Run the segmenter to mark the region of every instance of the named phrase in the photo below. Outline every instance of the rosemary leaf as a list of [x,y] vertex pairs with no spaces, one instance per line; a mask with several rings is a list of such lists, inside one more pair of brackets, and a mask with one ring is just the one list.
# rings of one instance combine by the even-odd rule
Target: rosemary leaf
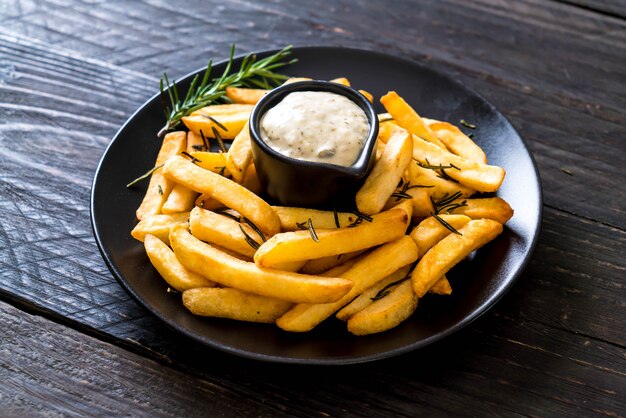
[[191,162],[195,164],[197,162],[203,162],[192,155],[185,151],[183,151],[180,153],[186,157],[188,157],[191,161]]
[[259,236],[262,240],[264,242],[268,241],[262,232],[252,221],[245,217],[243,217],[243,222],[250,226]]
[[307,226],[313,240],[313,241],[318,242],[319,242],[319,239],[313,226],[312,220],[310,217],[308,220]]
[[439,221],[445,228],[458,235],[463,235],[459,232],[452,226],[448,223],[442,218],[440,216],[433,212],[431,212],[431,215],[435,217],[435,219]]
[[336,212],[336,208],[335,210],[333,210],[334,217],[334,221],[337,228],[340,228],[340,223],[337,211]]
[[209,61],[201,81],[196,75],[191,83],[189,88],[181,101],[176,83],[170,83],[168,76],[164,74],[160,81],[161,100],[166,117],[166,122],[157,135],[162,136],[168,131],[178,126],[182,118],[197,110],[214,103],[229,103],[229,99],[225,96],[227,87],[251,87],[256,86],[266,89],[273,88],[288,79],[287,75],[280,74],[274,71],[284,66],[296,62],[296,59],[286,60],[291,53],[291,46],[286,47],[274,54],[259,60],[253,53],[244,57],[238,70],[233,70],[235,47],[233,43],[226,67],[222,75],[216,78],[211,78],[212,66],[212,61]]
[[218,142],[219,145],[222,152],[226,153],[228,151],[227,150],[219,132],[215,127],[212,127],[212,130],[215,138]]
[[163,164],[156,166],[151,169],[139,177],[129,183],[126,187],[129,188],[133,186],[137,183],[147,178],[158,169],[162,168],[164,164]]
[[389,288],[396,286],[409,279],[410,278],[410,274],[396,281],[392,282],[388,284],[379,291],[374,297],[370,298],[372,301],[376,301],[388,295],[390,292]]
[[260,246],[260,244],[253,239],[245,230],[241,224],[240,223],[239,227],[241,231],[244,235],[245,240],[253,249],[257,250]]
[[468,128],[472,129],[476,129],[477,127],[476,125],[468,122],[463,119],[461,119],[460,122],[462,125]]

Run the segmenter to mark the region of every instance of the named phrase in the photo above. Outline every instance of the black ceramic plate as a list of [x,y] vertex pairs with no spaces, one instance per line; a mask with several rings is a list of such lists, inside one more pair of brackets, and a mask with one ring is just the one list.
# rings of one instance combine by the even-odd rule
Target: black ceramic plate
[[[541,216],[541,189],[535,164],[522,140],[504,116],[479,95],[447,77],[417,63],[375,52],[331,47],[294,48],[293,54],[299,61],[283,70],[288,74],[324,79],[347,76],[356,88],[366,89],[378,98],[389,90],[397,90],[421,115],[457,123],[461,118],[476,124],[475,139],[485,151],[491,164],[505,167],[507,175],[498,195],[509,202],[516,212],[501,236],[456,267],[448,276],[455,291],[451,297],[425,296],[413,317],[386,333],[362,337],[350,336],[342,322],[330,319],[311,332],[302,334],[287,333],[271,325],[254,324],[193,316],[182,306],[180,295],[168,293],[165,283],[150,264],[142,245],[129,235],[136,222],[135,213],[147,185],[127,190],[126,184],[153,165],[160,143],[154,136],[164,122],[159,96],[151,97],[120,129],[103,156],[94,178],[91,200],[92,223],[96,239],[105,261],[118,281],[139,303],[178,331],[208,346],[241,356],[275,362],[311,364],[344,364],[371,361],[400,354],[431,344],[470,323],[495,303],[511,286],[529,260],[537,238]],[[186,89],[194,73],[180,80],[182,91]],[[216,65],[216,74],[220,73],[224,65]]]

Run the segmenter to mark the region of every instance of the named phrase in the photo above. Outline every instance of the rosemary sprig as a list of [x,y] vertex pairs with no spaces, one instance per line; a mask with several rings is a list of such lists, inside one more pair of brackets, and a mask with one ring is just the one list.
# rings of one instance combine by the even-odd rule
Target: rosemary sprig
[[433,212],[431,212],[431,215],[437,220],[446,228],[452,232],[458,235],[463,235],[451,225],[442,218],[437,214]]
[[254,249],[257,250],[260,246],[260,244],[251,237],[245,230],[241,224],[240,223],[239,227],[244,236],[245,241]]
[[245,217],[242,218],[242,219],[244,223],[245,223],[251,227],[259,236],[262,240],[264,242],[268,241],[262,232],[252,221]]
[[476,129],[477,127],[476,125],[468,122],[463,119],[461,119],[460,122],[462,125],[468,128],[472,129]]
[[226,154],[227,150],[223,141],[221,135],[218,130],[214,127],[212,127],[212,130],[215,138],[218,142],[219,145],[222,152]]
[[308,217],[308,221],[304,222],[297,222],[296,225],[300,230],[308,230],[312,238],[315,242],[319,242],[319,239],[315,230],[313,226],[312,219]]
[[287,46],[277,53],[257,61],[256,55],[251,54],[244,57],[238,70],[231,73],[236,45],[232,44],[229,59],[221,76],[216,78],[211,78],[212,61],[209,62],[201,80],[199,74],[194,77],[186,94],[181,101],[176,83],[171,83],[166,74],[161,78],[160,83],[161,100],[166,118],[166,123],[158,133],[159,137],[163,136],[166,132],[174,128],[180,123],[182,118],[199,109],[215,102],[227,102],[225,95],[227,87],[254,87],[264,89],[270,89],[276,86],[289,77],[274,71],[297,60],[285,60],[291,53],[291,46]]
[[396,286],[409,279],[410,278],[410,274],[409,274],[404,277],[396,281],[392,282],[388,284],[380,290],[377,293],[374,297],[370,298],[372,301],[376,301],[388,295],[390,292],[389,288]]
[[147,178],[158,169],[162,168],[165,165],[163,164],[156,166],[149,170],[145,173],[139,177],[135,179],[126,185],[127,189],[133,186],[142,180]]
[[356,216],[357,216],[356,220],[352,223],[347,226],[350,227],[355,227],[362,223],[364,220],[368,222],[372,222],[373,218],[370,216],[362,213],[357,209],[351,212]]
[[201,162],[202,162],[201,160],[197,158],[185,151],[182,151],[181,154],[182,155],[190,159],[192,163]]
[[436,201],[431,197],[431,202],[433,206],[434,212],[431,212],[431,215],[446,228],[452,232],[456,234],[461,235],[456,229],[439,216],[440,213],[444,213],[448,214],[452,211],[458,208],[462,207],[467,206],[466,199],[459,203],[453,202],[463,194],[459,191],[451,195],[445,193],[440,199]]
[[409,190],[415,188],[431,188],[435,186],[419,185],[410,185],[410,181],[407,182],[403,184],[402,179],[401,181],[401,186],[402,188],[398,191],[392,193],[391,197],[396,197],[395,201],[398,201],[402,199],[411,199],[412,197],[411,195],[406,192]]
[[427,158],[425,163],[417,161],[417,165],[423,168],[432,170],[436,172],[438,177],[458,184],[458,181],[451,177],[447,174],[446,169],[455,169],[460,171],[460,168],[451,163],[448,165],[431,165]]

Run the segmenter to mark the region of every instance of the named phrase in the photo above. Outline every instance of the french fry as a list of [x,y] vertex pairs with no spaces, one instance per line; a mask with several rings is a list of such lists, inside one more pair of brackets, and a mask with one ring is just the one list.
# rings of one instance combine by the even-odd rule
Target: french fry
[[[383,210],[388,210],[396,206],[404,200],[404,202],[410,202],[412,206],[412,214],[413,218],[418,218],[428,216],[433,212],[433,208],[429,190],[425,188],[409,188],[403,191],[401,186],[392,194],[385,204]],[[408,200],[406,196],[410,197]]]
[[443,275],[429,290],[429,294],[430,293],[441,295],[451,295],[452,293],[452,288],[446,276],[447,275]]
[[445,145],[434,136],[427,127],[418,113],[401,97],[395,91],[391,91],[379,99],[387,111],[398,125],[407,130],[411,133],[433,144],[442,149],[446,149]]
[[193,114],[197,112],[196,114],[207,114],[213,116],[227,115],[245,112],[251,112],[255,106],[252,104],[220,104],[218,105],[209,105],[191,113]]
[[[191,131],[187,131],[187,137],[186,152],[190,154],[199,151],[209,151],[209,145],[208,138],[205,137],[204,141],[201,136],[196,134]],[[206,139],[206,144],[205,142]]]
[[162,240],[152,235],[145,235],[144,244],[146,252],[151,262],[155,268],[163,278],[170,286],[179,291],[183,291],[199,287],[210,287],[216,285],[206,278],[187,269],[179,262],[174,253]]
[[241,131],[235,138],[227,154],[226,165],[234,180],[239,183],[243,181],[246,171],[252,160],[252,153],[250,135],[247,121],[246,123]]
[[447,194],[449,196],[459,192],[461,193],[460,197],[469,197],[476,193],[474,189],[452,181],[447,180],[441,177],[438,171],[433,170],[421,167],[414,161],[409,166],[407,172],[410,186],[419,186],[427,189],[431,197],[435,199],[439,199]]
[[[201,110],[193,112],[191,115],[181,118],[186,127],[198,135],[203,135],[206,137],[213,136],[213,129],[214,127],[223,139],[234,139],[240,133],[250,116],[250,112],[246,111],[230,114],[216,114],[207,116],[208,114]],[[213,120],[217,120],[218,124]]]
[[244,88],[232,87],[226,87],[226,96],[231,99],[234,103],[241,104],[255,104],[266,94],[271,90],[259,89]]
[[407,265],[394,272],[368,288],[343,308],[337,312],[336,317],[341,320],[345,321],[371,304],[376,300],[382,297],[384,293],[389,291],[394,285],[398,285],[403,280],[409,280],[407,276],[410,272],[411,265]]
[[210,171],[221,175],[228,178],[231,174],[227,167],[227,154],[220,152],[204,152],[195,151],[189,154],[194,158],[195,158],[194,163],[198,166]]
[[397,131],[388,141],[379,160],[375,164],[371,172],[367,177],[364,183],[356,195],[356,205],[360,212],[370,215],[380,212],[396,187],[412,158],[412,137],[407,131]]
[[341,78],[336,78],[329,81],[331,82],[344,85],[345,86],[350,87],[350,81],[345,77],[339,77]]
[[325,211],[313,209],[277,206],[272,207],[280,220],[281,226],[281,230],[286,231],[295,231],[301,229],[300,225],[306,224],[310,218],[315,228],[324,229],[332,229],[340,227],[345,227],[353,223],[357,220],[357,216],[353,213]]
[[466,159],[481,164],[487,164],[487,158],[483,150],[470,138],[466,135],[456,126],[449,123],[431,119],[423,118],[424,123],[437,138],[446,145],[447,149],[453,153]]
[[361,250],[395,240],[404,235],[409,222],[409,218],[405,210],[395,208],[391,210],[374,216],[372,222],[363,222],[359,226],[317,231],[317,242],[311,236],[310,231],[296,231],[280,233],[275,235],[259,247],[254,257],[255,263],[262,267],[272,267],[278,264],[305,259],[314,259]]
[[[254,245],[258,246],[264,240],[249,226],[238,222],[225,216],[197,207],[195,207],[190,214],[189,222],[191,233],[197,238],[203,241],[220,245],[226,248],[248,257],[253,257],[256,251]],[[248,242],[247,238],[253,240],[256,244]]]
[[258,178],[255,165],[253,164],[249,164],[245,174],[244,179],[242,183],[242,186],[256,194],[259,195],[263,190],[262,186]]
[[319,274],[341,264],[353,259],[361,254],[367,250],[360,250],[353,252],[325,257],[312,260],[308,260],[302,267],[298,272],[305,274]]
[[378,141],[382,142],[382,143],[386,144],[393,135],[400,131],[408,132],[408,131],[396,124],[394,120],[387,120],[379,123],[379,129],[377,137]]
[[183,292],[182,298],[184,306],[196,315],[225,318],[249,322],[272,323],[294,304],[279,299],[256,295],[231,288],[198,288]]
[[304,275],[296,273],[260,268],[253,263],[242,261],[218,250],[214,247],[199,240],[189,233],[185,224],[178,224],[171,229],[170,236],[172,247],[179,261],[187,268],[223,286],[235,288],[246,292],[293,302],[304,303],[327,303],[340,299],[352,288],[352,281],[340,278]]
[[505,176],[505,170],[501,167],[476,163],[463,158],[442,149],[426,141],[414,137],[413,146],[413,158],[423,164],[430,166],[455,166],[445,169],[445,173],[450,177],[471,188],[483,192],[495,192],[500,186]]
[[[410,236],[415,242],[421,255],[423,255],[436,244],[452,232],[443,225],[435,217],[431,216],[422,221],[411,231]],[[455,229],[458,230],[465,225],[471,220],[470,217],[463,215],[458,215],[440,214],[438,216]]]
[[504,200],[498,197],[493,197],[489,198],[463,199],[457,199],[451,203],[460,203],[465,201],[466,205],[455,208],[450,213],[465,215],[473,219],[479,219],[484,218],[494,220],[502,224],[504,224],[513,216],[514,212],[510,205]]
[[184,212],[182,213],[153,215],[145,217],[135,226],[131,232],[132,237],[142,242],[144,241],[145,236],[149,234],[155,236],[168,245],[170,244],[169,237],[170,228],[179,223],[189,221],[190,212]]
[[410,281],[405,281],[394,288],[390,290],[389,294],[371,304],[348,319],[347,324],[348,331],[355,335],[367,335],[386,331],[398,325],[412,315],[417,307],[418,299],[413,290]]
[[[164,177],[162,168],[158,168],[152,173],[146,193],[139,207],[136,211],[136,216],[138,220],[142,220],[145,216],[159,214],[162,207],[174,186],[174,182]],[[164,139],[155,163],[155,167],[163,165],[169,157],[173,156],[184,150],[186,145],[186,133],[182,131],[175,131],[167,134]]]
[[455,265],[465,258],[468,254],[482,246],[493,239],[502,232],[502,224],[488,219],[470,221],[457,231],[462,235],[450,234],[436,244],[421,258],[412,274],[411,279],[415,293],[418,298],[422,298],[434,284]]
[[176,184],[170,193],[167,199],[163,205],[161,211],[164,214],[169,214],[189,211],[194,207],[194,203],[198,195],[196,192],[180,184]]
[[373,103],[374,99],[374,97],[372,94],[365,90],[357,90],[364,96],[365,96],[370,103]]
[[163,168],[163,175],[199,193],[206,193],[226,206],[235,210],[255,224],[263,231],[271,235],[278,233],[280,229],[280,220],[270,205],[253,193],[242,186],[224,177],[197,166],[190,161],[180,156],[174,156],[167,161]]
[[303,81],[307,81],[312,80],[311,78],[303,77],[291,77],[284,82],[283,85],[285,85],[297,82]]
[[347,294],[336,302],[320,304],[301,303],[294,306],[276,321],[277,325],[284,330],[296,332],[304,332],[312,329],[335,312],[372,285],[405,265],[413,263],[418,257],[417,248],[412,240],[407,235],[399,239],[381,246],[357,261],[346,271],[339,276],[354,282],[353,286]]
[[393,121],[393,117],[388,113],[380,113],[376,116],[378,116],[379,121],[382,125],[383,122],[389,121]]

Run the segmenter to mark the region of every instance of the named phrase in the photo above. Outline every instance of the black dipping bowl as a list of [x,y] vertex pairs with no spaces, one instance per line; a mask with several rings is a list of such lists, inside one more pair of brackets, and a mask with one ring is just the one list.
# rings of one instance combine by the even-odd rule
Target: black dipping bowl
[[[289,84],[276,88],[262,98],[252,111],[249,125],[253,157],[258,177],[268,195],[282,205],[326,209],[339,209],[348,210],[353,209],[355,195],[374,165],[376,139],[378,132],[378,122],[377,115],[372,105],[364,96],[354,89],[335,83],[323,81],[303,81]],[[297,91],[320,91],[338,94],[346,97],[359,106],[366,114],[370,127],[369,134],[357,159],[351,166],[341,166],[325,163],[305,161],[289,157],[274,150],[261,139],[260,132],[260,123],[265,112],[276,105],[288,94]]]

